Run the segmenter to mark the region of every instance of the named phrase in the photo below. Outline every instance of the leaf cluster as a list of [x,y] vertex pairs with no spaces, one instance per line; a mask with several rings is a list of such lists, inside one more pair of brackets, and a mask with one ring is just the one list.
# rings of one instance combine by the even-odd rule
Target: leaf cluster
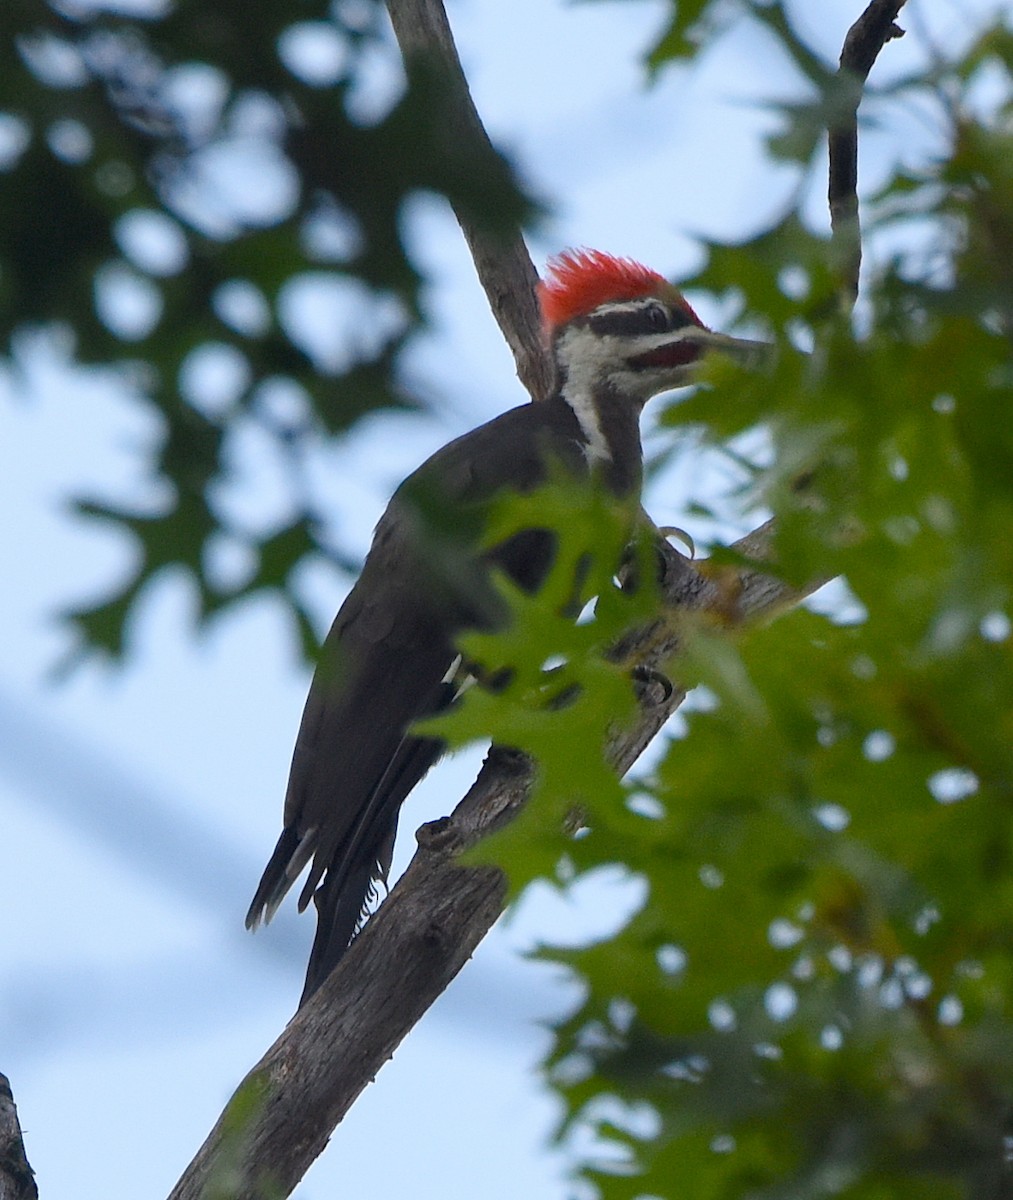
[[622,788],[605,754],[610,735],[633,719],[637,695],[628,669],[610,651],[632,625],[650,620],[657,608],[653,543],[647,530],[637,523],[638,508],[614,496],[595,478],[579,480],[559,470],[549,483],[523,496],[504,496],[495,502],[484,532],[490,548],[525,530],[542,527],[554,533],[553,567],[537,593],[529,594],[498,573],[495,582],[510,615],[505,629],[463,634],[458,643],[480,686],[470,688],[450,712],[421,726],[456,748],[493,735],[497,744],[525,754],[536,766],[532,800],[507,827],[469,853],[470,862],[511,862],[510,883],[514,894],[533,878],[571,873],[572,838],[607,827],[617,845],[624,822]]

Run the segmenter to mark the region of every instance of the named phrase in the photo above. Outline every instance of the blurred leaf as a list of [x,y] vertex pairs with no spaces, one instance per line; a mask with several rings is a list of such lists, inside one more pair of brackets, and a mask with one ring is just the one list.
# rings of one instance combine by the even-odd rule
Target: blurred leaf
[[671,5],[672,13],[669,23],[649,53],[646,64],[655,72],[667,62],[691,59],[697,54],[701,46],[716,29],[721,18],[721,5],[714,0],[679,0]]
[[[212,597],[200,572],[201,545],[220,525],[215,507],[200,512],[196,494],[226,482],[230,449],[253,411],[275,442],[274,453],[295,464],[373,411],[411,405],[397,379],[400,351],[421,323],[420,278],[401,241],[405,201],[421,191],[441,193],[477,227],[502,233],[533,217],[536,208],[515,182],[510,162],[491,148],[472,153],[448,119],[447,82],[420,64],[406,79],[379,0],[369,0],[347,12],[323,0],[310,0],[295,12],[280,0],[264,0],[251,24],[248,7],[231,0],[209,6],[181,2],[152,17],[18,0],[0,9],[0,114],[12,133],[12,150],[0,170],[0,352],[13,353],[16,333],[27,325],[59,323],[72,329],[78,362],[123,363],[165,418],[167,439],[148,473],[155,491],[175,497],[141,526],[122,520],[144,543],[138,571],[107,604],[75,614],[79,633],[117,656],[126,648],[121,628],[150,574],[164,565],[180,565],[201,591],[204,611],[229,607],[229,596]],[[339,304],[331,316],[334,350],[320,353],[289,312],[292,288],[316,274]],[[229,404],[218,402],[193,367],[208,347],[225,347],[245,376]],[[330,48],[334,69],[317,77],[291,55],[291,34],[307,32]],[[282,385],[304,408],[295,421],[266,421],[267,395]],[[323,512],[311,514],[305,554],[317,551],[316,529],[326,527]],[[386,59],[387,96],[378,94],[376,65]],[[121,519],[109,505],[102,515],[112,525]],[[239,288],[248,307],[229,307]],[[149,257],[156,229],[162,256]],[[145,221],[149,240],[129,233]],[[299,602],[285,591],[297,620]]]

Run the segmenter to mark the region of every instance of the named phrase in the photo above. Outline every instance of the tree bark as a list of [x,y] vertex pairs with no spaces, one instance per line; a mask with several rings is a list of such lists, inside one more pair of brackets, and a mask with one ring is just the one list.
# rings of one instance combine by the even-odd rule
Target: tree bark
[[38,1193],[32,1169],[26,1156],[19,1119],[10,1084],[6,1076],[0,1073],[0,1200],[38,1200]]
[[[455,210],[492,312],[514,357],[519,379],[535,401],[546,399],[552,390],[554,369],[541,337],[541,322],[535,292],[538,276],[519,229],[506,238],[493,235]],[[404,60],[409,65],[420,60],[433,69],[446,88],[445,101],[454,138],[466,139],[477,148],[476,158],[495,153],[474,104],[456,49],[442,0],[388,0],[388,11]]]

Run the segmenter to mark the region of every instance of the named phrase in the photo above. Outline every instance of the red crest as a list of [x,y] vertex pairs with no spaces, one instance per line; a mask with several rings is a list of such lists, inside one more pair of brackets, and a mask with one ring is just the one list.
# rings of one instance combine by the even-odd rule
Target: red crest
[[662,275],[630,259],[617,257],[600,251],[580,249],[564,251],[550,259],[548,265],[548,278],[539,284],[538,295],[544,326],[550,331],[578,317],[588,313],[607,301],[621,302],[673,290]]

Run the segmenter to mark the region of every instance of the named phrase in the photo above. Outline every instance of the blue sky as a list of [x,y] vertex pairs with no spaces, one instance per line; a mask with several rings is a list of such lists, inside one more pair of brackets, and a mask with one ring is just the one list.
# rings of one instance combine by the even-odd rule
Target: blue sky
[[[253,601],[195,638],[192,597],[180,577],[167,577],[147,594],[131,625],[127,667],[90,662],[57,681],[53,670],[69,649],[59,610],[102,593],[129,563],[130,545],[67,512],[74,495],[146,496],[142,451],[157,429],[108,372],[75,370],[59,335],[24,339],[17,371],[0,379],[0,557],[8,586],[0,590],[0,793],[5,849],[0,891],[6,917],[0,937],[0,1068],[11,1078],[42,1195],[108,1200],[166,1193],[194,1153],[234,1087],[279,1032],[297,1001],[313,922],[285,910],[270,929],[251,938],[242,917],[278,831],[289,757],[308,681],[286,616],[272,601]],[[634,256],[676,277],[695,265],[694,235],[744,236],[786,202],[798,184],[790,170],[763,163],[760,138],[772,119],[750,103],[797,93],[797,82],[756,29],[732,30],[694,71],[667,71],[649,88],[639,63],[668,8],[655,0],[574,5],[545,0],[454,0],[448,7],[477,104],[494,136],[553,212],[530,241],[535,260],[574,243]],[[546,968],[523,962],[516,951],[538,939],[605,932],[634,895],[617,877],[578,889],[564,901],[540,891],[495,930],[463,973],[364,1093],[296,1194],[306,1198],[371,1192],[446,1200],[558,1197],[564,1159],[545,1144],[557,1110],[532,1070],[547,1040],[536,1021],[564,1007],[571,992]],[[412,251],[433,282],[426,297],[433,324],[406,362],[406,381],[435,403],[429,415],[373,417],[314,463],[315,482],[332,505],[335,535],[358,554],[398,480],[443,442],[524,399],[450,213],[432,198],[420,198],[406,226]],[[895,153],[912,162],[933,150],[933,131],[921,112],[879,106],[880,125],[863,140],[863,185],[873,187]],[[279,465],[253,435],[239,444],[229,502],[250,521],[269,521],[283,504]],[[399,861],[405,862],[417,824],[447,812],[474,776],[476,756],[464,756],[435,770],[405,810]],[[655,520],[705,534],[681,512],[688,496],[712,489],[714,463],[687,450],[647,501]],[[793,4],[814,44],[834,58],[858,3],[825,0],[817,6]],[[929,0],[910,5],[912,30],[924,21],[944,47],[968,29],[968,11],[993,11],[995,4]],[[305,573],[304,586],[323,625],[336,610],[349,581],[321,567]],[[913,34],[884,53],[880,82],[920,62],[925,45]],[[825,223],[822,176],[804,192],[804,210],[813,223]],[[721,313],[702,303],[703,319],[720,326]]]

